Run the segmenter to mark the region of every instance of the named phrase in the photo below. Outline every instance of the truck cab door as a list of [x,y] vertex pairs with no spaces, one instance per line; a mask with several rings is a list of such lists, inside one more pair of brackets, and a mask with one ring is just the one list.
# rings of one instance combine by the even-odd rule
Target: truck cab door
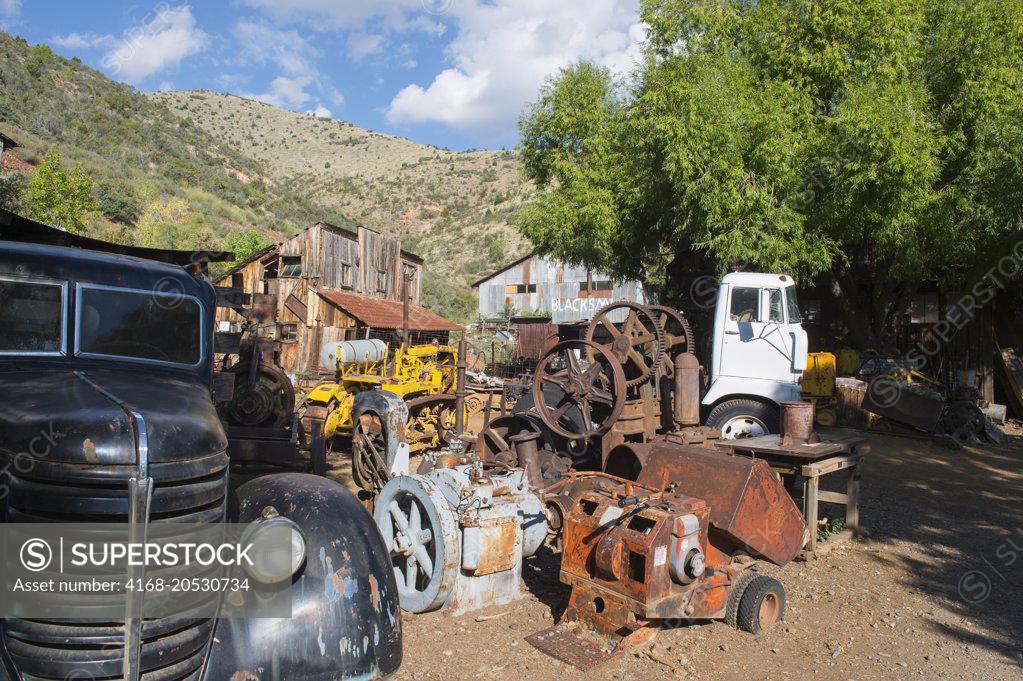
[[720,376],[726,376],[787,382],[792,380],[794,339],[786,323],[783,291],[779,288],[768,288],[731,286],[723,323],[720,363]]

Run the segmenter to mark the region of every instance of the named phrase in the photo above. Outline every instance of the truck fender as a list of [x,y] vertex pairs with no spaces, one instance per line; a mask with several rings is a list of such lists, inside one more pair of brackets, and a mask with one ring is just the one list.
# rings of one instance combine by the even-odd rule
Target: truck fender
[[383,427],[386,446],[386,464],[391,475],[407,475],[409,471],[409,446],[406,441],[406,431],[409,415],[408,406],[402,397],[392,392],[374,389],[355,394],[352,410],[352,420],[353,428],[363,414],[370,413],[377,415]]
[[231,522],[253,522],[269,507],[296,523],[304,534],[307,550],[306,560],[293,581],[291,619],[218,619],[212,644],[201,678],[205,681],[245,678],[263,681],[313,680],[317,681],[385,677],[397,671],[402,661],[402,636],[399,598],[389,554],[372,517],[352,493],[334,481],[308,474],[290,473],[259,477],[240,487],[232,498]]
[[801,388],[797,383],[738,377],[722,376],[714,379],[708,391],[704,395],[701,402],[704,406],[710,408],[725,399],[744,398],[758,399],[772,403],[777,406],[786,401],[799,401],[801,397]]

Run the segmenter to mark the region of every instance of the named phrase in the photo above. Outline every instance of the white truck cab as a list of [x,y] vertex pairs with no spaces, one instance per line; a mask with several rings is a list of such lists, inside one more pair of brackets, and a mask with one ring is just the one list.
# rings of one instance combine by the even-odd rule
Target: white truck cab
[[702,404],[707,411],[706,425],[720,428],[724,439],[751,437],[777,432],[781,402],[801,400],[800,378],[807,364],[807,336],[802,327],[793,279],[789,275],[735,272],[723,276],[716,301],[709,388],[702,398]]

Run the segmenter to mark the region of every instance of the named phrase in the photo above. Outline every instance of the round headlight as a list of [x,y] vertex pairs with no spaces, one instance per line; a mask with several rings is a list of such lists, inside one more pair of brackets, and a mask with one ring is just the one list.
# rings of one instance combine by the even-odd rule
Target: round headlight
[[244,569],[251,578],[263,584],[276,584],[290,579],[304,564],[306,557],[306,543],[300,528],[292,520],[279,516],[256,520],[246,533],[242,543],[252,547],[247,553],[251,562],[244,563]]

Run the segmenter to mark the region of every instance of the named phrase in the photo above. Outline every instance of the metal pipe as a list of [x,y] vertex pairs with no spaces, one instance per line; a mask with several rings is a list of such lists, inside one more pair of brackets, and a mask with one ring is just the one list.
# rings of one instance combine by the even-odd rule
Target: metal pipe
[[402,342],[403,348],[407,350],[409,346],[409,325],[410,309],[408,293],[408,288],[409,278],[408,274],[403,274],[402,279],[403,318],[402,321]]
[[686,352],[675,358],[674,383],[674,420],[677,427],[699,426],[700,422],[700,366],[698,360],[693,353]]
[[542,472],[539,459],[537,442],[541,433],[526,431],[510,438],[518,459],[518,466],[524,469],[531,485],[536,489],[542,482]]
[[467,343],[463,333],[463,335],[458,344],[458,357],[456,362],[455,403],[456,412],[455,419],[455,432],[461,435],[465,430],[464,416],[466,392],[466,363]]

